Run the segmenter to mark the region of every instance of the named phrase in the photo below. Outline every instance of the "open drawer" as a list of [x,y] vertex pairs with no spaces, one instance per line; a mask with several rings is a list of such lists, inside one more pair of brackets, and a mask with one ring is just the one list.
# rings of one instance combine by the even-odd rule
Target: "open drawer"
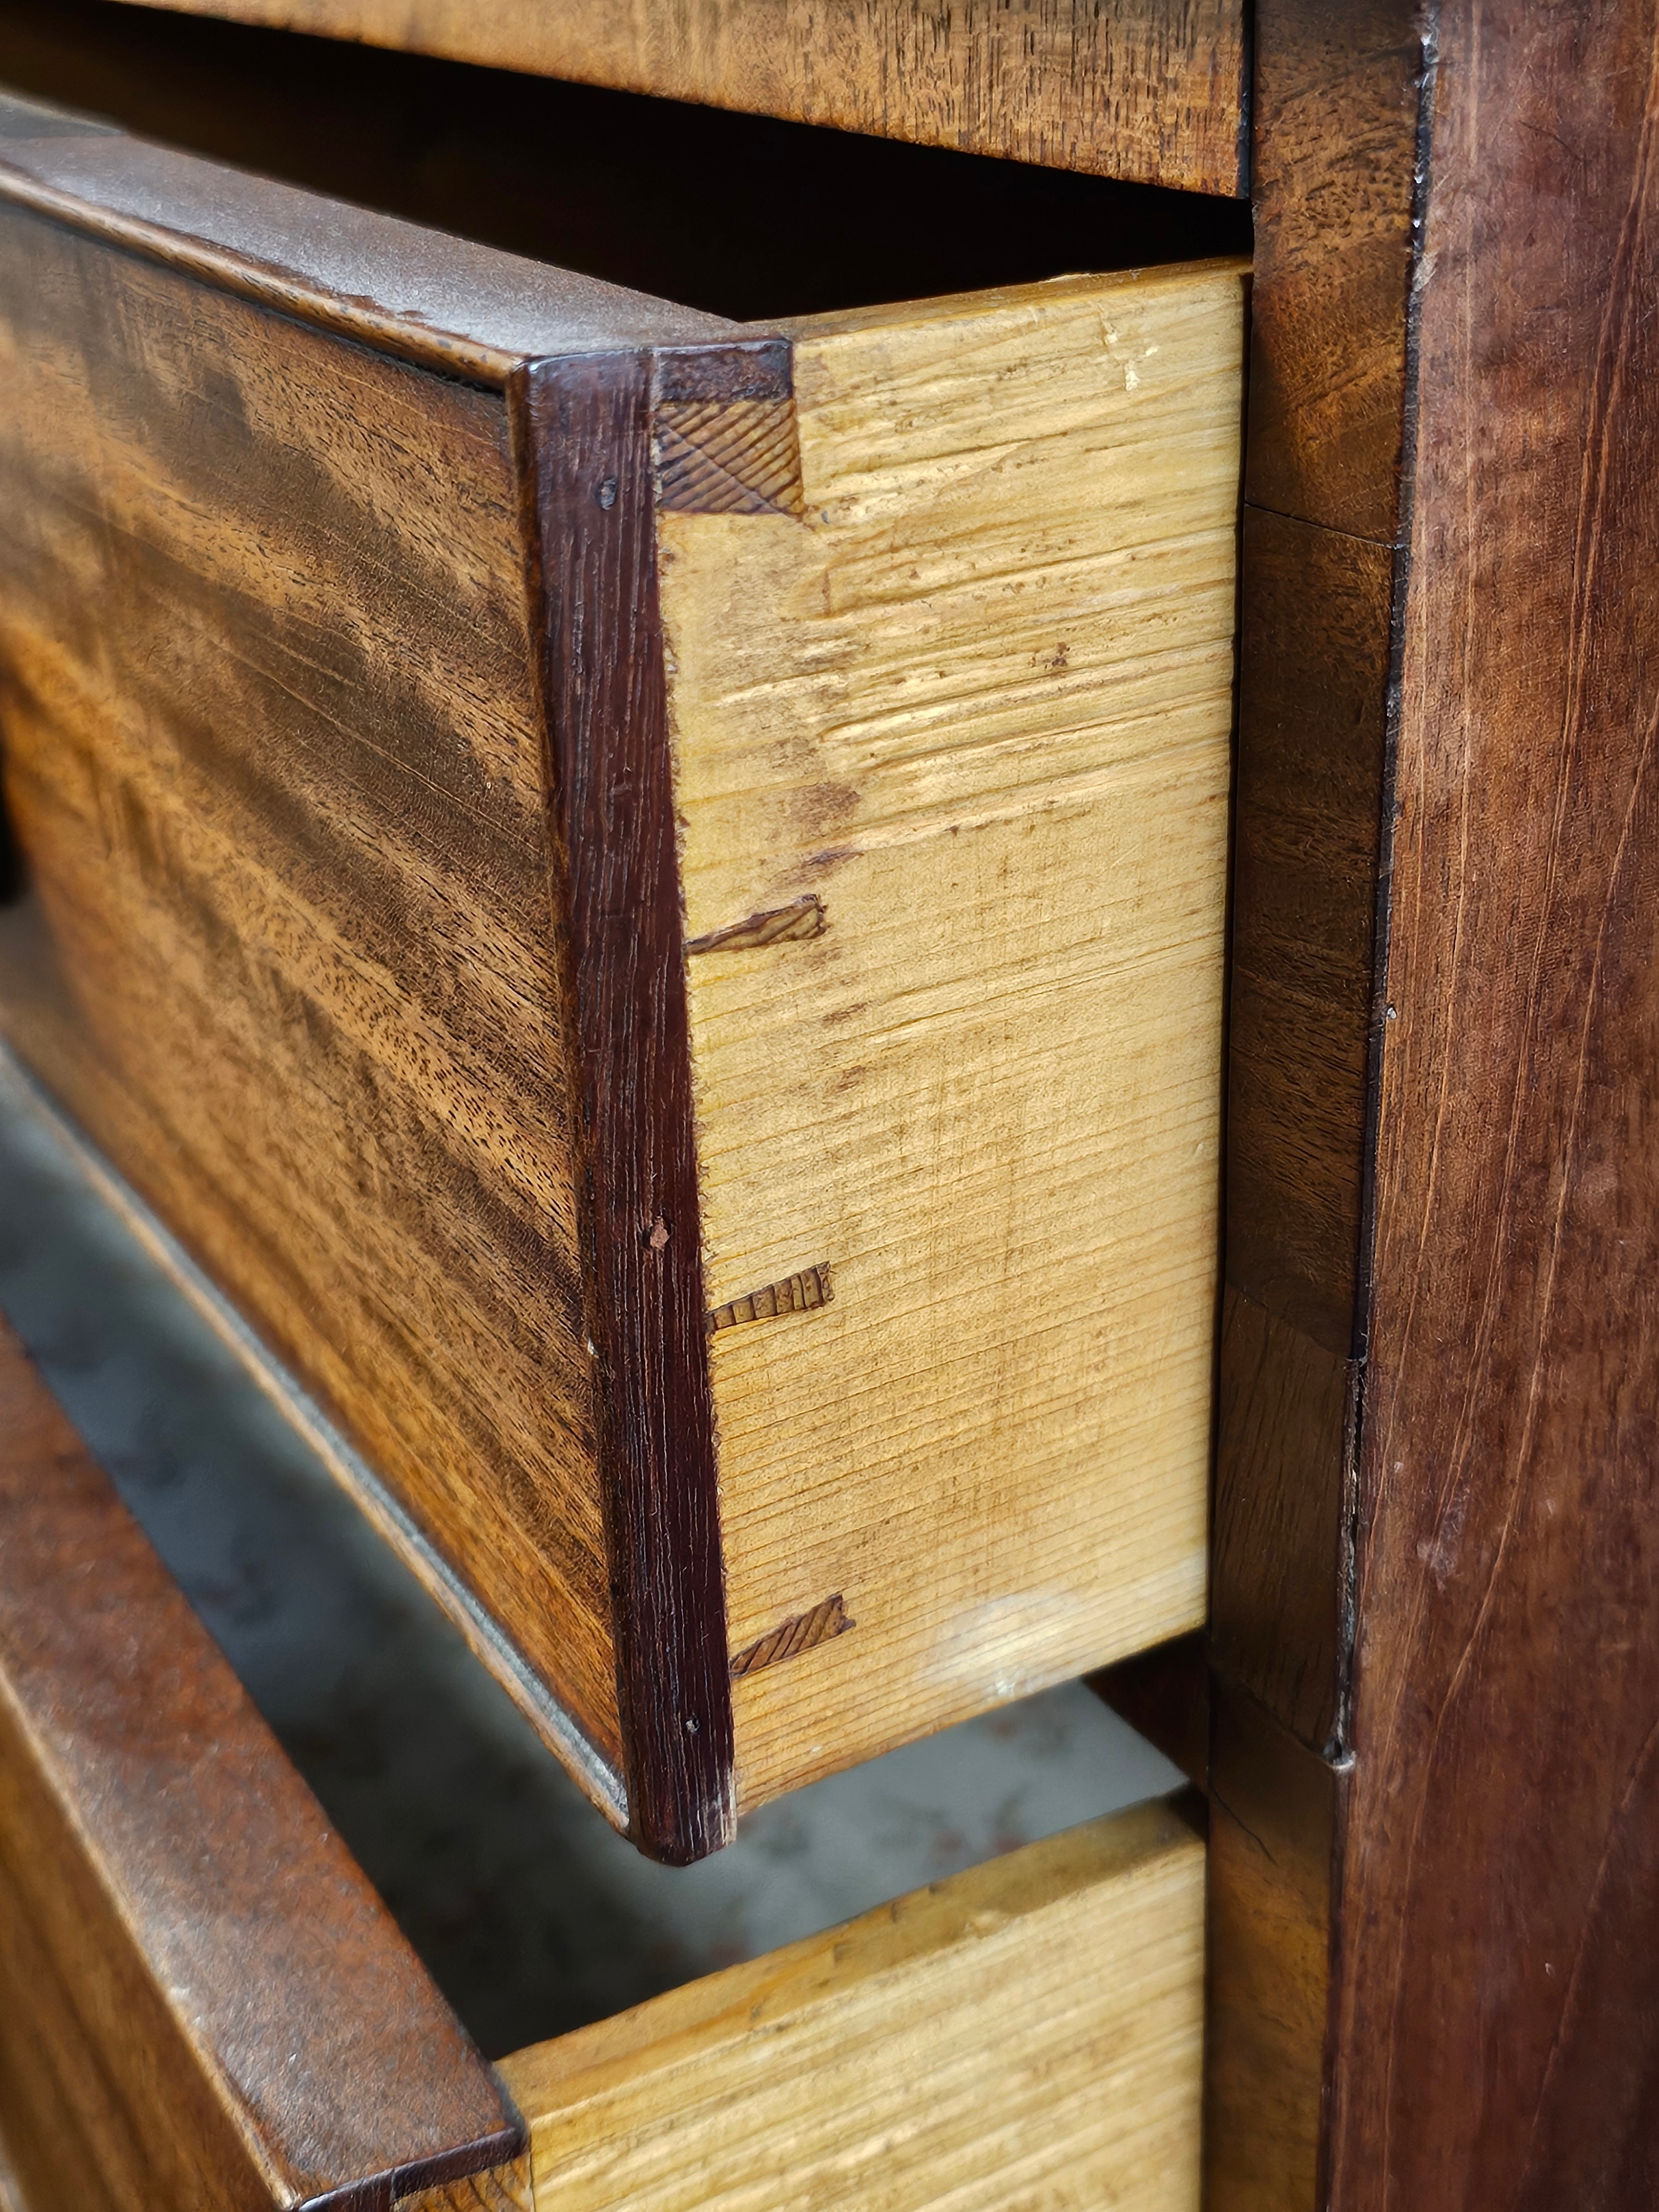
[[397,2205],[667,2212],[740,2203],[750,2212],[1044,2207],[1192,2212],[1197,2204],[1204,1848],[1176,1808],[1157,1802],[1026,1846],[770,1956],[711,1976],[487,2067],[9,1329],[0,1342],[0,2128],[20,2212],[239,2212],[301,2204],[380,2212]]
[[723,1842],[740,1807],[1191,1627],[1203,1616],[1243,264],[1183,264],[749,328],[254,179],[34,104],[0,104],[0,744],[27,895],[0,920],[0,1023],[27,1061],[350,1441],[366,1498],[610,1814],[655,1856],[689,1860]]

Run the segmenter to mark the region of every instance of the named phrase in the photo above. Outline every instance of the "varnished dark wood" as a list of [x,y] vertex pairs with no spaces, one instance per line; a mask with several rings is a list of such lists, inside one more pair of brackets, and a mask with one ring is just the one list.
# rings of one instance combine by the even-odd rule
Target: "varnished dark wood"
[[[1659,2166],[1655,2043],[1630,1965],[1659,1899],[1653,1540],[1655,1245],[1659,1243],[1648,1074],[1659,1026],[1648,912],[1659,605],[1652,582],[1659,414],[1652,404],[1658,25],[1649,0],[1589,0],[1545,13],[1488,0],[1422,10],[1259,9],[1259,223],[1243,684],[1229,1275],[1216,1576],[1209,2133],[1212,2204],[1624,2209],[1650,2202]],[[1267,1865],[1336,1870],[1300,1883],[1295,1911],[1274,1905],[1256,1881]],[[1358,240],[1352,289],[1334,265]]]
[[1316,1750],[1337,1750],[1349,1668],[1350,1595],[1346,1569],[1353,1495],[1353,1437],[1359,1370],[1229,1287],[1224,1299],[1212,1535],[1212,1661],[1224,1676],[1250,1692]]
[[1310,1750],[1249,1697],[1221,1686],[1212,1712],[1207,1925],[1206,2205],[1231,2212],[1283,2212],[1328,2202],[1330,2019],[1343,1919],[1339,1883],[1350,1780],[1348,1771]]
[[1376,1066],[1384,1018],[1376,978],[1386,930],[1392,757],[1414,386],[1413,295],[1423,136],[1433,95],[1431,16],[1408,0],[1368,0],[1358,11],[1322,0],[1261,0],[1256,9],[1252,196],[1257,234],[1245,489],[1229,1091],[1226,1259],[1212,1571],[1217,1756],[1230,1759],[1244,1828],[1216,1816],[1206,2153],[1212,2212],[1308,2212],[1322,2200],[1329,2064],[1324,2011],[1341,1930],[1329,1872],[1297,1886],[1296,1911],[1256,1895],[1263,1874],[1243,1836],[1276,1834],[1272,1861],[1328,1868],[1348,1747],[1358,1447],[1369,1312]]
[[1200,1630],[1086,1676],[1088,1686],[1168,1757],[1200,1791],[1208,1788],[1210,1727],[1210,1666],[1207,1635]]
[[0,926],[0,996],[7,1032],[64,1103],[352,1436],[454,1572],[484,1599],[601,1759],[619,1760],[605,1543],[592,1447],[552,889],[547,866],[539,730],[506,411],[501,397],[416,370],[11,208],[0,220],[5,326],[20,355],[0,431],[8,521],[1,539],[6,797],[36,888]]
[[1659,842],[1659,16],[1651,0],[1579,0],[1551,10],[1472,0],[1441,11],[1425,253],[1411,580],[1407,602],[1378,1159],[1374,1314],[1362,1445],[1352,1814],[1348,1837],[1334,2201],[1347,2212],[1436,2206],[1624,2212],[1653,2203],[1659,2178],[1659,2077],[1649,1960],[1659,1887],[1655,1745],[1659,1739],[1659,1135],[1654,1122],[1659,1024],[1654,893]]
[[726,1842],[733,1830],[732,1728],[702,1262],[680,900],[661,636],[657,611],[651,359],[642,353],[533,365],[515,393],[517,428],[534,485],[535,574],[544,598],[547,716],[568,904],[581,1126],[581,1181],[592,1339],[603,1382],[601,1449],[633,1834],[654,1856],[684,1863]]
[[516,2114],[152,1550],[58,1410],[14,1336],[0,1324],[0,2130],[32,2212],[258,2212],[302,2203],[383,2212],[396,2197],[504,2163],[523,2141]]
[[1243,554],[1240,720],[1235,824],[1233,969],[1231,985],[1227,1203],[1227,1279],[1240,1294],[1338,1358],[1354,1350],[1358,1313],[1377,874],[1382,834],[1395,555],[1389,547],[1246,507]]
[[100,0],[0,0],[0,82],[106,116],[165,143],[501,247],[746,320],[991,286],[1070,271],[1248,252],[1249,223],[1244,203],[516,73],[403,52]]
[[659,0],[621,13],[606,0],[571,0],[553,10],[534,0],[178,0],[198,11],[722,106],[1213,192],[1243,191],[1245,13],[1237,0],[1121,0],[1079,10],[1066,0],[1038,0],[1015,11],[981,0],[951,11],[919,11],[906,0],[756,1],[737,12],[705,0]]
[[1410,359],[1409,313],[1418,155],[1430,97],[1432,9],[1409,0],[1261,0],[1255,13],[1251,186],[1256,237],[1246,500],[1254,505],[1379,543],[1395,539],[1407,419]]

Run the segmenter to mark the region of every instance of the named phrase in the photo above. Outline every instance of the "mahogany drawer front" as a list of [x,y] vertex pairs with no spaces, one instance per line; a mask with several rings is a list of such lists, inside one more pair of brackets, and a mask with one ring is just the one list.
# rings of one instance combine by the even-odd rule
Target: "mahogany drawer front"
[[1194,1626],[1203,1616],[1243,265],[1211,262],[804,319],[762,332],[352,210],[15,101],[0,111],[0,343],[6,358],[0,653],[6,800],[31,889],[0,924],[0,1018],[17,1048],[364,1455],[375,1510],[593,1795],[652,1853],[684,1860],[718,1845],[741,1806]]
[[251,1705],[240,1685],[7,1330],[0,1340],[0,2133],[22,2212],[207,2212],[325,2204],[349,2212],[441,2207],[845,2208],[847,2212],[1121,2204],[1142,2212],[1190,2212],[1198,2202],[1203,1845],[1175,1808],[1156,1802],[1022,1848],[848,1923],[486,2067]]

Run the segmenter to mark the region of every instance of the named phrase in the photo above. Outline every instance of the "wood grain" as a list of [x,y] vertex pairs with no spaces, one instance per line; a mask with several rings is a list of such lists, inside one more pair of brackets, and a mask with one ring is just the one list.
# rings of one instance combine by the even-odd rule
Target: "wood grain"
[[1409,319],[1419,143],[1432,98],[1432,10],[1408,0],[1261,0],[1255,11],[1251,188],[1256,233],[1246,495],[1251,504],[1375,542],[1394,542],[1399,533],[1411,379]]
[[[10,526],[0,558],[6,793],[35,889],[0,931],[0,1008],[23,1055],[355,1444],[392,1502],[380,1513],[586,1786],[655,1856],[680,1862],[719,1846],[745,1804],[1190,1627],[1201,1617],[1212,1328],[1243,263],[1196,263],[807,319],[763,334],[480,252],[313,198],[17,106],[0,164],[0,324],[19,401],[0,434]],[[796,1636],[836,1595],[858,1634]]]
[[650,93],[1209,192],[1243,192],[1244,14],[1236,0],[1115,0],[1079,10],[1063,0],[1044,0],[1016,12],[984,0],[952,11],[917,10],[898,0],[835,0],[827,9],[783,0],[734,9],[713,0],[569,1],[555,9],[530,0],[492,0],[487,8],[457,0],[180,0],[188,10]]
[[1329,2205],[1330,2020],[1346,1917],[1341,1893],[1342,1850],[1351,1785],[1349,1769],[1310,1750],[1249,1697],[1222,1683],[1212,1701],[1211,1742],[1205,2160],[1206,2204],[1232,2212],[1279,2212]]
[[606,1563],[596,1476],[539,739],[506,414],[499,398],[421,374],[12,210],[1,223],[7,368],[3,653],[7,793],[38,895],[3,924],[5,1027],[76,1117],[341,1421],[462,1576],[490,1605],[603,1758],[619,1757]]
[[854,2204],[863,2212],[1011,2212],[1038,2203],[1056,2212],[1092,2212],[1106,2203],[1135,2212],[1197,2212],[1204,1847],[1176,1811],[1155,1803],[1031,1845],[760,1960],[733,1968],[504,2063],[502,2072],[529,2121],[538,2198],[569,2212],[811,2211]]
[[1392,549],[1246,507],[1243,530],[1239,721],[1230,1024],[1227,1205],[1229,1281],[1243,1295],[1338,1358],[1353,1353],[1361,1317],[1368,1074],[1372,1042],[1377,870],[1382,845],[1395,559]]
[[1312,1747],[1333,1757],[1340,1753],[1350,1673],[1352,1587],[1348,1566],[1354,1505],[1360,1364],[1336,1356],[1228,1286],[1224,1294],[1219,1397],[1212,1536],[1211,1659],[1217,1670],[1255,1697]]
[[699,1213],[699,1164],[693,1123],[674,787],[670,761],[664,647],[656,594],[651,361],[644,355],[535,364],[514,397],[536,488],[533,568],[544,594],[547,710],[568,907],[582,1142],[586,1313],[602,1383],[600,1433],[632,1832],[655,1857],[684,1863],[728,1842],[733,1831],[732,1709]]
[[393,2212],[536,2212],[530,2158],[527,2150],[508,2164],[461,2177],[434,2187],[397,2197]]
[[1370,1302],[1376,1070],[1384,1020],[1376,978],[1387,926],[1392,772],[1415,386],[1412,304],[1421,272],[1422,136],[1433,105],[1432,15],[1406,0],[1261,0],[1255,10],[1252,170],[1256,238],[1246,471],[1228,1097],[1226,1282],[1212,1565],[1212,1768],[1229,1759],[1237,1822],[1216,1809],[1206,2131],[1207,2185],[1213,2212],[1310,2212],[1325,2203],[1330,2084],[1327,2014],[1345,1930],[1331,1860],[1349,1753],[1357,1470]]
[[18,102],[0,161],[0,190],[9,204],[54,216],[214,286],[445,374],[500,385],[525,358],[672,342],[716,341],[731,328],[725,319],[557,267],[508,254],[109,130],[40,129],[20,123]]
[[1379,1155],[1376,1303],[1363,1449],[1352,1804],[1335,2191],[1346,2212],[1412,2205],[1624,2208],[1654,2201],[1659,2150],[1652,1989],[1637,1986],[1659,1897],[1656,1793],[1659,1194],[1653,1075],[1659,1024],[1651,915],[1658,839],[1655,671],[1659,663],[1659,238],[1656,237],[1659,22],[1650,0],[1594,0],[1547,12],[1472,0],[1442,12],[1423,285],[1419,434],[1403,691]]
[[1199,1790],[1208,1790],[1211,1726],[1209,1639],[1202,1630],[1186,1634],[1087,1676],[1087,1686],[1169,1758]]
[[500,2163],[523,2138],[515,2113],[134,1522],[70,1430],[11,1333],[0,1325],[0,2127],[30,2212],[238,2212],[324,2199],[345,2212],[377,2212],[395,2193]]
[[[659,522],[687,931],[705,947],[687,964],[707,1286],[715,1308],[829,1258],[834,1302],[710,1337],[732,1648],[738,1650],[839,1590],[860,1629],[735,1685],[739,1802],[744,1804],[1194,1626],[1202,1614],[1214,1292],[1222,971],[1243,268],[1227,264],[1060,283],[793,325],[804,516],[666,512]],[[814,893],[823,927],[801,941],[717,943],[723,928]]]

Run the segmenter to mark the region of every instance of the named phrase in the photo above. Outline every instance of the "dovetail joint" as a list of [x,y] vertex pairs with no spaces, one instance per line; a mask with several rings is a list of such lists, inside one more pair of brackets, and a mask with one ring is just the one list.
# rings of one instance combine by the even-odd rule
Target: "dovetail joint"
[[708,1334],[788,1313],[811,1310],[831,1302],[833,1295],[830,1263],[822,1262],[718,1307],[706,1316]]
[[805,1613],[788,1619],[730,1659],[731,1678],[739,1679],[793,1657],[856,1626],[855,1621],[846,1613],[842,1595],[836,1592]]
[[808,895],[781,908],[764,911],[688,941],[684,948],[688,956],[722,950],[748,950],[776,943],[807,939],[819,936],[827,926],[822,900],[816,895]]

